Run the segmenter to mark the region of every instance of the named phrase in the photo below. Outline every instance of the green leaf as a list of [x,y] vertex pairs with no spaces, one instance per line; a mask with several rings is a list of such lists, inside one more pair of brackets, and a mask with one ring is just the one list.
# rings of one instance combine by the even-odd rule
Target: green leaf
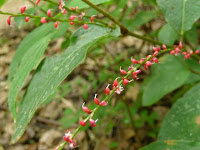
[[200,142],[200,84],[198,84],[191,89],[181,98],[175,103],[167,115],[163,122],[159,135],[158,139],[161,140],[185,140],[196,141]]
[[157,15],[155,11],[142,11],[138,13],[134,19],[128,19],[130,20],[125,19],[123,22],[123,24],[125,24],[128,28],[128,29],[132,31],[136,29],[142,25],[148,22],[156,17]]
[[[67,1],[66,6],[70,8],[70,7],[74,7],[73,8],[77,6],[78,6],[79,10],[80,9],[91,7],[85,3],[81,0],[73,0],[68,2]],[[112,1],[113,0],[90,0],[90,2],[97,5],[98,4],[99,4]]]
[[0,6],[1,8],[6,1],[7,3],[7,0],[1,0],[0,2]]
[[163,26],[159,32],[158,37],[159,41],[161,41],[161,42],[169,45],[173,45],[176,40],[177,40],[178,36],[177,32],[172,28],[170,24],[167,24]]
[[12,61],[10,69],[10,79],[12,75],[14,77],[9,91],[8,100],[9,107],[12,113],[14,121],[16,120],[16,102],[17,96],[21,89],[22,89],[23,85],[32,69],[37,65],[39,61],[47,47],[53,34],[52,32],[53,28],[53,24],[49,24],[40,27],[35,30],[26,37],[21,43]]
[[150,77],[145,81],[143,87],[144,87],[143,96],[143,105],[147,106],[150,105],[151,105],[158,101],[165,95],[182,86],[187,79],[190,74],[190,71],[183,65],[179,62],[175,56],[168,55],[161,58],[160,63],[152,66],[152,73]]
[[170,141],[161,141],[153,142],[153,143],[149,145],[144,147],[145,148],[143,148],[139,150],[199,150],[200,148],[200,143],[198,142],[186,141],[182,141],[170,140],[172,141],[168,140]]
[[157,2],[165,16],[166,21],[172,26],[175,30],[183,35],[184,32],[189,30],[191,29],[193,24],[197,21],[200,16],[200,1],[198,0],[157,0]]
[[15,126],[15,132],[13,137],[12,142],[16,142],[20,138],[24,132],[26,127],[30,121],[38,107],[45,102],[48,97],[52,94],[65,78],[71,73],[73,69],[77,66],[85,59],[87,51],[92,45],[101,39],[112,36],[119,36],[120,32],[119,28],[113,30],[109,28],[94,25],[90,25],[87,30],[83,29],[82,27],[75,32],[72,36],[70,45],[64,53],[59,56],[54,56],[50,58],[46,58],[41,68],[36,72],[31,81],[24,97],[21,106],[17,115],[17,118]]
[[196,26],[194,24],[193,26],[190,30],[185,33],[185,38],[187,41],[188,42],[194,46],[192,47],[197,47],[198,43],[198,31]]
[[21,61],[28,50],[29,48],[34,46],[36,42],[48,35],[49,33],[53,31],[53,24],[45,24],[37,28],[25,37],[18,47],[14,57],[12,60],[11,64],[9,68],[8,82],[10,82],[15,74],[19,66]]

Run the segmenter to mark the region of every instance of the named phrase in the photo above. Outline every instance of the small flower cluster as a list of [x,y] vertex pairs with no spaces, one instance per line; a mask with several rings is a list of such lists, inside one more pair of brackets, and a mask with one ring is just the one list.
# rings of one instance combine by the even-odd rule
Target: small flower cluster
[[[84,19],[82,18],[86,15],[85,14],[83,11],[81,14],[77,16],[73,15],[70,16],[68,22],[69,20],[69,24],[71,25],[74,25],[74,19],[77,18]],[[62,0],[59,3],[58,9],[62,12],[63,15],[66,15],[67,13],[66,9],[64,8],[65,4],[66,3]],[[41,17],[40,22],[41,20],[42,25],[43,24],[47,23],[47,18],[45,17]],[[52,16],[52,14],[51,9],[48,9],[47,14],[47,15],[50,19]],[[26,6],[22,6],[20,10],[21,10],[21,14],[25,14],[24,13],[26,10]],[[11,23],[11,18],[14,16],[9,16],[7,20],[7,23],[10,27]],[[27,16],[25,18],[25,22],[29,22],[30,18],[31,17]],[[54,25],[55,28],[57,28],[59,24],[59,21],[56,21]],[[88,24],[85,24],[84,22],[83,27],[84,29],[88,29]],[[74,7],[70,7],[70,8],[72,11],[76,11],[78,8],[79,7],[72,8]],[[91,16],[90,21],[93,22],[94,20],[94,16]],[[40,0],[37,0],[36,3],[36,7],[39,4]]]
[[[123,87],[122,84],[126,85],[132,81],[134,80],[138,80],[138,74],[142,73],[140,72],[142,71],[138,68],[141,67],[143,65],[146,70],[148,70],[151,65],[155,63],[159,63],[158,58],[156,57],[159,53],[160,52],[170,52],[170,54],[175,55],[182,54],[186,56],[186,55],[199,54],[199,50],[194,51],[196,52],[191,51],[187,52],[182,52],[181,54],[182,45],[180,42],[178,46],[174,45],[174,50],[167,50],[167,48],[163,43],[162,47],[153,47],[153,51],[154,51],[153,55],[149,55],[145,58],[141,58],[140,60],[137,60],[131,57],[131,62],[132,62],[127,71],[122,69],[120,66],[120,73],[125,76],[121,77],[121,81],[118,81],[120,77],[117,77],[113,82],[112,87],[113,85],[112,90],[109,88],[110,84],[108,84],[104,91],[107,96],[114,94],[112,93],[114,92],[118,94],[119,94],[123,91]],[[97,126],[96,123],[98,120],[93,120],[92,118],[94,114],[94,110],[96,110],[96,108],[100,106],[106,106],[108,103],[108,99],[101,101],[97,98],[97,94],[95,94],[94,98],[94,102],[97,106],[98,105],[95,109],[92,110],[85,106],[84,107],[85,103],[83,103],[82,107],[83,111],[87,113],[89,115],[86,119],[79,121],[80,126],[85,126],[88,120],[89,120],[89,122],[92,127],[96,127]],[[64,140],[67,142],[69,142],[71,147],[73,147],[76,145],[74,141],[70,138],[71,136],[69,130],[66,135],[65,133]],[[137,67],[133,67],[133,64],[138,64],[138,66]],[[128,77],[131,76],[131,74],[133,79],[129,80]],[[188,58],[191,56],[187,56]]]
[[65,141],[70,143],[69,147],[73,148],[73,147],[77,146],[76,145],[75,141],[71,138],[71,134],[69,130],[68,129],[66,133],[63,137],[63,138]]
[[[190,50],[187,52],[181,52],[180,48],[181,50],[182,48],[182,43],[178,43],[180,44],[178,46],[174,45],[174,50],[173,50],[169,53],[172,55],[179,55],[180,53],[185,56],[184,57],[185,60],[190,58],[192,54],[193,55],[198,55],[200,52],[198,49],[195,51]],[[199,63],[200,65],[200,61],[199,59]]]

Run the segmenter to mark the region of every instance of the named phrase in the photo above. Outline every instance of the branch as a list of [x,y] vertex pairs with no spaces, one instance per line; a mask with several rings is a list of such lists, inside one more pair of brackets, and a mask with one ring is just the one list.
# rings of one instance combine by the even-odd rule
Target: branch
[[[0,14],[5,15],[7,15],[15,17],[21,17],[21,16],[25,17],[29,16],[27,17],[40,19],[43,17],[39,16],[36,16],[23,13],[25,14],[15,14],[7,12],[4,12],[0,11]],[[64,19],[60,19],[52,17],[45,17],[47,21],[48,20],[52,21],[67,22],[72,22],[70,20]],[[96,25],[105,27],[105,25],[100,24],[93,22],[89,22],[75,21],[73,20],[74,23],[79,24],[95,24]]]
[[[65,6],[64,7],[67,11],[75,13],[80,15],[82,13],[77,10],[72,10]],[[110,26],[106,23],[98,19],[94,18],[94,21],[98,22],[105,25],[109,27]],[[60,4],[51,0],[43,0],[45,1],[55,5],[59,6]],[[88,16],[86,15],[83,17],[88,18],[92,17],[90,16]],[[112,28],[113,28],[113,27],[112,26]]]
[[[81,0],[84,2],[101,13],[108,18],[114,23],[118,25],[120,27],[122,35],[130,35],[143,40],[156,44],[160,45],[160,47],[163,43],[160,42],[153,39],[148,38],[137,34],[130,31],[117,20],[109,14],[102,9],[90,2],[91,1],[85,0]],[[165,45],[168,47],[173,47],[170,45]]]

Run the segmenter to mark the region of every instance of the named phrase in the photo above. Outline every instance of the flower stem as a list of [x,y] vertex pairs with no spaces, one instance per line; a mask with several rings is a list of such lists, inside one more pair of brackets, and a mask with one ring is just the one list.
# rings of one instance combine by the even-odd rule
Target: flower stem
[[[155,56],[152,56],[148,58],[142,62],[133,69],[128,71],[127,75],[124,77],[125,79],[129,77],[129,75],[130,77],[132,73],[137,70],[148,61],[152,59]],[[99,109],[104,106],[99,105],[93,109],[91,114],[86,118],[83,120],[87,122],[91,117],[93,117],[98,110]],[[117,88],[115,88],[111,90],[109,95],[107,95],[105,99],[103,100],[107,102],[109,101],[111,97],[114,93],[118,87],[115,87]],[[75,130],[71,136],[71,138],[75,138],[73,137],[79,132],[82,127],[80,124],[79,127]],[[158,53],[157,56],[159,56],[163,54],[164,53],[169,52],[172,50],[170,49],[166,49],[168,50],[163,50]],[[67,143],[66,141],[64,142],[60,145],[60,146],[58,150],[62,150]],[[123,84],[123,80],[121,80],[120,79],[119,84],[118,86],[121,86]]]

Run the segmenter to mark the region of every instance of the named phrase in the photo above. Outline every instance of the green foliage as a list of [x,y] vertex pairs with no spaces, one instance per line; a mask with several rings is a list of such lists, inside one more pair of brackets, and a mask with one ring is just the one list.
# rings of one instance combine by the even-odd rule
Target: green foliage
[[0,7],[4,6],[2,5],[8,0],[1,0],[0,3]]
[[197,85],[187,92],[183,97],[179,99],[171,109],[170,111],[164,120],[160,131],[158,139],[161,140],[181,140],[196,141],[200,142],[200,127],[199,129],[200,123],[200,84],[197,84]]
[[55,56],[44,60],[42,66],[37,71],[33,77],[23,99],[23,102],[20,107],[17,116],[15,127],[15,132],[13,137],[12,142],[16,142],[21,136],[25,130],[26,127],[30,121],[38,107],[45,102],[48,97],[53,94],[56,89],[72,70],[83,61],[86,55],[88,48],[99,40],[107,37],[114,36],[119,36],[119,27],[115,31],[105,27],[101,27],[94,25],[90,25],[90,27],[86,30],[82,28],[78,29],[72,36],[70,40],[71,40],[70,46],[68,48],[64,53],[59,56]]
[[165,95],[170,92],[171,92],[179,87],[184,84],[190,74],[190,72],[184,65],[179,62],[175,56],[172,56],[168,55],[161,58],[160,61],[162,63],[152,66],[152,73],[150,77],[145,81],[143,87],[144,87],[143,96],[143,105],[146,106],[151,105],[158,101]]
[[146,24],[147,23],[153,19],[157,17],[155,16],[157,16],[155,11],[140,11],[142,12],[138,13],[134,19],[127,19],[123,21],[123,25],[124,24],[132,31],[136,29],[142,25]]
[[171,45],[174,44],[175,40],[178,38],[178,34],[176,32],[171,26],[170,24],[167,24],[163,26],[159,32],[158,37],[159,40],[164,43],[167,44]]
[[171,140],[171,141],[169,140],[167,141],[158,141],[151,144],[139,150],[199,150],[200,146],[200,142],[195,142],[185,141]]
[[8,99],[9,107],[13,115],[14,120],[16,120],[16,102],[17,96],[32,69],[37,65],[39,61],[47,47],[53,34],[53,24],[48,24],[40,27],[36,29],[31,33],[23,40],[19,46],[15,55],[11,63],[9,73],[8,82],[12,80],[12,83],[10,88],[9,93]]
[[200,1],[198,0],[157,0],[157,2],[165,16],[166,21],[178,32],[179,32],[182,36],[184,32],[190,30],[195,22],[199,19],[200,15]]
[[187,92],[183,97],[179,99],[171,109],[164,120],[158,137],[158,141],[151,144],[141,149],[142,150],[164,150],[168,149],[173,150],[198,150],[200,147],[200,142],[199,144],[200,138],[200,127],[199,129],[200,123],[200,84],[197,84],[197,85]]

